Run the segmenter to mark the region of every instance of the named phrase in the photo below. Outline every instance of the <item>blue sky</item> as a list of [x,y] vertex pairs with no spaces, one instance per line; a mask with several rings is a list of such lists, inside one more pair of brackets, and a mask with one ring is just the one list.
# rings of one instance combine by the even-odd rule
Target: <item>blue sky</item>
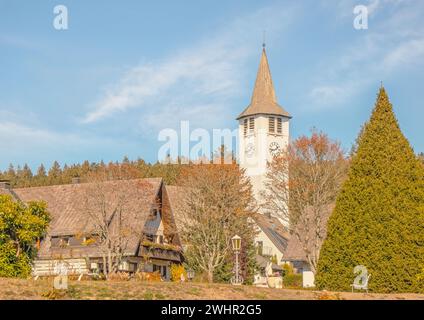
[[[293,115],[291,126],[292,137],[307,134],[313,126],[326,132],[348,149],[354,141],[362,124],[369,118],[381,80],[388,91],[401,127],[417,153],[424,151],[424,103],[421,95],[424,89],[424,2],[411,0],[313,1],[109,1],[46,1],[0,1],[0,169],[6,169],[10,163],[37,167],[41,162],[48,166],[55,160],[63,163],[121,160],[125,154],[131,159],[141,157],[149,161],[156,161],[158,149],[162,143],[156,138],[162,128],[179,128],[180,120],[189,120],[191,128],[237,128],[236,116],[248,105],[260,57],[263,30],[266,30],[267,52],[279,102]],[[353,7],[358,4],[367,4],[370,13],[368,30],[353,29]],[[67,5],[69,17],[69,29],[61,32],[53,28],[53,7],[59,4]]]

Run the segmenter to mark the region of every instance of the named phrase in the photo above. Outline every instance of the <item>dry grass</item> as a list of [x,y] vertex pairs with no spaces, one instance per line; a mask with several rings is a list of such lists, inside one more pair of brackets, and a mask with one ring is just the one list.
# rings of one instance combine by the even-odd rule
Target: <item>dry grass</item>
[[424,300],[424,295],[412,294],[378,294],[321,292],[309,290],[281,289],[258,288],[250,286],[235,286],[220,284],[190,283],[151,282],[131,281],[80,281],[70,281],[67,293],[59,292],[52,288],[52,279],[27,280],[21,279],[10,279],[0,278],[0,299],[18,299],[22,300],[31,299],[66,299],[103,300],[114,299],[132,300],[130,299],[161,300],[167,299],[175,300],[219,299],[234,300],[324,300],[335,299],[339,300],[352,299],[419,299]]

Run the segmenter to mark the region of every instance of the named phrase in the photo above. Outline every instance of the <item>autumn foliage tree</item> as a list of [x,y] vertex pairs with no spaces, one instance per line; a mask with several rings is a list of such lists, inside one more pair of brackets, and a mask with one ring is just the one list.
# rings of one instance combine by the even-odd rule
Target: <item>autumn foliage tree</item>
[[348,176],[337,199],[335,209],[329,220],[327,237],[321,251],[316,279],[316,284],[320,289],[335,290],[349,290],[355,276],[353,272],[355,266],[363,264],[371,275],[369,289],[376,292],[411,292],[424,291],[424,279],[420,278],[424,265],[424,167],[418,159],[400,129],[385,89],[381,88],[371,117],[364,127],[358,139],[358,145],[354,154]]
[[293,141],[281,155],[268,164],[266,191],[262,194],[265,200],[264,208],[286,222],[290,229],[291,234],[299,241],[312,271],[316,272],[320,249],[325,237],[326,225],[331,208],[335,201],[337,194],[346,175],[348,163],[338,142],[332,141],[325,133],[313,131],[310,137],[302,136]]
[[178,182],[186,190],[178,209],[181,213],[180,224],[184,226],[181,232],[182,241],[188,246],[185,255],[188,266],[206,275],[209,282],[224,280],[232,273],[233,255],[230,239],[236,234],[240,236],[244,245],[241,256],[241,261],[244,278],[253,277],[253,262],[252,252],[254,232],[253,225],[249,219],[254,211],[251,185],[237,165],[238,164],[204,164],[185,166]]

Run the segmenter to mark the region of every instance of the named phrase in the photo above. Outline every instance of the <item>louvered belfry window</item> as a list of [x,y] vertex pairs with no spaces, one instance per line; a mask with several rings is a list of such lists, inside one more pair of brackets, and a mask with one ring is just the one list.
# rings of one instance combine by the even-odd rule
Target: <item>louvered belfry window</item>
[[269,131],[270,133],[274,133],[275,131],[275,118],[273,117],[269,117]]
[[282,132],[282,118],[277,118],[277,133],[281,134]]
[[244,119],[243,125],[244,127],[243,126],[244,132],[244,136],[247,136],[248,130],[248,119],[246,119],[248,118]]
[[252,118],[249,118],[249,132],[252,133],[253,133],[255,129],[255,124],[253,116]]

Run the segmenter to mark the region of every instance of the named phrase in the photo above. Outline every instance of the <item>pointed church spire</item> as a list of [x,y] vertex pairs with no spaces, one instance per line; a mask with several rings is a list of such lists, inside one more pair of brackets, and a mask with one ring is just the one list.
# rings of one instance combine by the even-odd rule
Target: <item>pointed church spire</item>
[[270,70],[267,57],[265,48],[265,44],[263,44],[262,54],[258,70],[254,88],[250,104],[237,119],[247,116],[258,114],[265,114],[278,115],[287,117],[292,118],[282,107],[278,105]]
[[258,70],[254,89],[251,102],[254,103],[267,103],[265,102],[277,103],[277,101],[270,71],[267,57],[265,47],[263,47],[262,54]]

